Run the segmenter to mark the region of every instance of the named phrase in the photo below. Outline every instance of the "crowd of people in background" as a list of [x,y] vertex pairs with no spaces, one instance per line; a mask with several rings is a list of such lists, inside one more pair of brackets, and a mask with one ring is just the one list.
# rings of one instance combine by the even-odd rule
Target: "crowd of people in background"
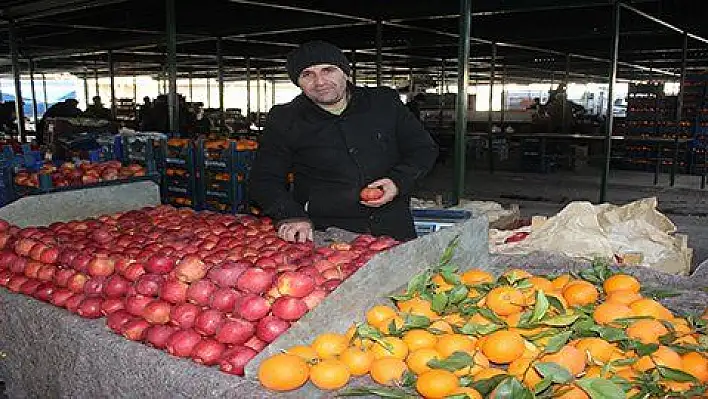
[[[103,104],[100,96],[94,96],[85,111],[79,108],[79,101],[73,98],[69,98],[53,104],[44,112],[36,127],[36,139],[38,144],[42,145],[44,131],[47,125],[48,118],[87,118],[112,121],[116,120],[111,109]],[[136,119],[129,127],[142,131],[163,132],[169,132],[169,115],[168,96],[160,95],[153,100],[146,96],[141,104],[137,106]],[[178,95],[179,135],[186,138],[194,138],[207,134],[213,129],[213,125],[209,118],[204,115],[204,109],[200,103],[194,104],[190,107],[183,96]],[[0,102],[0,133],[5,133],[13,135],[17,135],[16,106],[14,101]]]

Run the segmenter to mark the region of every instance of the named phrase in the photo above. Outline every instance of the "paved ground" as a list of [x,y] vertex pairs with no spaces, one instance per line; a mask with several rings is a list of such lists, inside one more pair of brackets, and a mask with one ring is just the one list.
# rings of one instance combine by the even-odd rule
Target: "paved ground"
[[[553,215],[571,201],[584,200],[595,202],[599,200],[600,173],[597,169],[588,168],[579,172],[558,172],[546,174],[511,172],[498,172],[491,174],[487,171],[467,170],[465,197],[472,199],[497,201],[503,204],[518,203],[521,207],[522,217],[529,217],[535,215]],[[624,171],[612,171],[609,182],[608,201],[615,204],[623,204],[642,198],[656,196],[659,201],[659,209],[677,225],[679,232],[689,235],[689,246],[694,249],[694,267],[704,260],[708,259],[708,189],[700,190],[700,178],[693,176],[678,176],[675,187],[669,187],[669,175],[662,175],[658,186],[653,186],[653,174],[649,173]],[[438,165],[434,171],[425,179],[417,194],[426,198],[432,198],[436,193],[449,192],[452,186],[452,168],[446,165]]]

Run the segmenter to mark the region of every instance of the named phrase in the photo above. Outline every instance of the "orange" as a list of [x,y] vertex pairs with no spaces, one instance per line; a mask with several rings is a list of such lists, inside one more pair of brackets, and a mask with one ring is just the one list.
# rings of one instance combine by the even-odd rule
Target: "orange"
[[435,330],[446,333],[453,333],[453,330],[450,324],[443,320],[435,320],[429,327],[429,329],[434,330]]
[[642,298],[641,294],[627,290],[619,290],[608,293],[605,302],[612,303],[618,303],[628,305],[637,300]]
[[437,342],[435,348],[443,359],[448,357],[457,351],[464,352],[471,354],[474,352],[476,341],[474,338],[466,335],[458,334],[447,334],[439,337]]
[[533,286],[533,291],[540,290],[544,291],[544,293],[550,292],[555,289],[552,282],[546,278],[537,276],[532,277],[528,278],[528,282]]
[[584,371],[586,366],[585,355],[584,353],[572,346],[566,344],[561,350],[556,353],[546,355],[541,358],[541,361],[546,362],[553,362],[565,368],[574,376],[576,376]]
[[498,375],[503,375],[507,373],[503,370],[498,368],[492,367],[488,367],[490,368],[485,368],[481,370],[473,376],[473,380],[476,381],[484,380],[492,378]]
[[446,282],[443,276],[439,274],[437,274],[432,278],[432,282],[436,284],[436,292],[442,292],[451,290],[455,286]]
[[318,360],[318,355],[316,351],[312,347],[303,345],[297,345],[299,346],[294,346],[288,349],[287,352],[289,354],[295,355],[300,357],[308,363],[312,363]]
[[356,324],[354,324],[348,328],[344,335],[345,335],[347,339],[351,341],[354,337],[356,333],[357,329],[357,328]]
[[419,375],[432,369],[428,365],[428,361],[435,359],[441,360],[442,358],[436,350],[432,348],[422,348],[414,351],[409,354],[406,360],[406,363],[411,372],[416,373],[414,374]]
[[339,360],[346,365],[351,374],[357,376],[367,374],[374,360],[374,355],[370,351],[364,350],[354,347],[349,347],[339,355]]
[[373,380],[379,384],[388,385],[392,384],[401,379],[406,369],[406,364],[400,359],[392,357],[384,357],[379,359],[374,360],[371,366],[370,375]]
[[505,316],[522,311],[525,304],[525,298],[523,293],[519,289],[509,286],[501,286],[493,289],[486,295],[486,305],[499,316]]
[[509,363],[518,358],[525,352],[525,341],[519,333],[503,330],[499,330],[488,335],[481,348],[485,356],[492,362],[500,364],[504,364]]
[[609,362],[616,349],[612,344],[600,338],[592,337],[587,338],[582,338],[575,344],[575,348],[582,352],[586,356],[588,352],[592,359],[601,363],[605,364]]
[[553,395],[555,399],[590,399],[590,396],[584,391],[580,388],[576,386],[572,385],[563,385],[556,388],[557,395]]
[[566,274],[559,276],[552,280],[552,283],[554,290],[558,291],[562,291],[562,290],[567,284],[573,280],[573,277],[569,274]]
[[641,286],[640,282],[632,276],[624,274],[617,274],[612,276],[605,280],[603,284],[603,288],[606,293],[609,293],[622,290],[637,293],[639,293]]
[[400,338],[394,337],[384,337],[383,340],[386,346],[382,345],[383,344],[377,342],[371,349],[371,351],[376,359],[387,357],[394,357],[402,360],[405,359],[409,351],[407,346]]
[[683,371],[694,376],[700,382],[704,383],[708,382],[708,360],[703,354],[696,352],[690,352],[681,356],[682,359]]
[[649,355],[641,357],[633,366],[637,371],[644,372],[653,369],[658,365],[678,369],[682,369],[682,357],[672,349],[666,346],[661,345],[655,352]]
[[316,338],[311,345],[318,355],[320,359],[326,359],[338,356],[341,353],[349,346],[349,341],[345,335],[334,333],[323,333]]
[[491,273],[478,269],[470,269],[461,274],[461,280],[464,284],[469,285],[477,285],[485,283],[490,283],[494,281],[494,277]]
[[[695,383],[689,382],[666,381],[661,381],[660,384],[661,385],[665,387],[674,392],[683,392],[691,388],[694,384]],[[694,398],[697,396],[693,396]]]
[[631,317],[633,314],[632,310],[626,305],[618,303],[606,302],[597,306],[593,312],[593,318],[596,323],[604,325],[608,324],[617,319]]
[[641,320],[634,321],[626,330],[627,335],[631,338],[636,339],[645,344],[658,343],[661,336],[669,333],[669,331],[660,321],[652,319],[639,319]]
[[366,320],[368,324],[377,328],[381,328],[381,327],[385,321],[397,315],[397,312],[389,306],[381,305],[377,305],[369,309],[366,313]]
[[515,377],[521,381],[528,387],[533,387],[543,379],[533,366],[535,362],[533,357],[519,357],[511,362],[507,370],[507,373]]
[[438,315],[431,309],[431,303],[425,300],[417,297],[404,301],[399,301],[397,304],[398,309],[402,312],[427,317],[432,320],[437,319]]
[[521,317],[523,313],[521,312],[517,312],[501,318],[506,322],[509,327],[517,327],[520,321]]
[[681,336],[682,335],[691,334],[695,331],[688,325],[688,320],[681,318],[672,318],[670,322],[677,335]]
[[419,394],[427,399],[441,399],[449,395],[455,390],[459,388],[459,378],[449,371],[440,369],[435,369],[426,372],[420,375],[416,383],[416,388]]
[[466,395],[468,399],[483,399],[483,398],[480,393],[476,390],[472,388],[468,387],[459,387],[451,392],[448,396],[461,395]]
[[673,317],[672,313],[661,304],[654,300],[647,298],[643,298],[633,302],[629,305],[633,312],[635,316],[640,316],[651,317],[657,319],[671,320]]
[[514,282],[523,279],[533,277],[533,275],[527,271],[522,269],[514,268],[505,271],[502,275],[506,277],[512,282]]
[[599,293],[596,287],[589,282],[580,280],[581,281],[575,281],[570,283],[564,287],[562,293],[569,306],[581,306],[595,303],[599,297]]
[[610,372],[606,373],[603,373],[603,367],[601,366],[591,366],[589,367],[588,367],[584,376],[586,378],[603,378],[607,379],[611,377],[611,373]]
[[417,329],[406,332],[403,336],[402,340],[408,347],[410,351],[414,351],[418,349],[425,348],[431,348],[435,346],[438,340],[437,336],[428,331],[420,329]]
[[305,361],[298,356],[284,353],[273,356],[263,361],[259,367],[258,374],[258,378],[260,382],[265,388],[276,391],[287,391],[297,389],[307,382],[309,375],[309,367]]
[[455,371],[454,374],[457,376],[473,376],[477,374],[481,371],[489,367],[490,365],[489,361],[484,354],[479,351],[476,351],[473,356],[473,364],[469,366],[464,367]]
[[341,388],[347,384],[351,376],[350,371],[344,363],[338,360],[332,359],[326,359],[312,366],[310,370],[310,379],[315,386],[323,390],[332,390]]

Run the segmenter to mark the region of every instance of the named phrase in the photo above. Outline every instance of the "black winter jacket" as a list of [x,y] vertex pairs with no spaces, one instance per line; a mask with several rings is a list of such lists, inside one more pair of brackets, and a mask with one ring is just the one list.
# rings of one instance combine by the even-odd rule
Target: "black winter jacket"
[[[341,115],[334,115],[322,109],[302,94],[289,103],[273,107],[269,113],[259,146],[259,150],[251,171],[249,191],[250,198],[260,205],[265,214],[277,220],[292,218],[309,218],[318,230],[333,226],[356,232],[391,236],[402,241],[416,237],[409,205],[410,195],[416,181],[423,177],[433,166],[438,154],[437,146],[429,134],[404,105],[395,91],[388,88],[365,88],[350,85],[351,98],[347,107]],[[387,176],[398,186],[399,194],[393,201],[379,208],[370,208],[360,204],[359,194],[361,189],[371,182]],[[294,194],[286,191],[285,176],[292,171],[295,175]]]

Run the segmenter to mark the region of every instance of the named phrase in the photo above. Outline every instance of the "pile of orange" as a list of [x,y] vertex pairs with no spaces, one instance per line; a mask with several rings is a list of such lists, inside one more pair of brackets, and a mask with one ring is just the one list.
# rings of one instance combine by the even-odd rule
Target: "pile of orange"
[[551,278],[533,275],[523,270],[513,269],[496,278],[488,272],[474,269],[459,273],[428,274],[426,287],[396,297],[392,304],[375,306],[366,312],[364,322],[354,325],[345,334],[327,333],[317,336],[309,346],[297,346],[260,364],[258,376],[263,386],[276,392],[296,389],[309,381],[321,390],[337,390],[345,387],[352,377],[367,375],[376,383],[428,398],[457,398],[507,397],[501,392],[513,386],[539,396],[564,398],[629,397],[639,394],[645,397],[708,397],[707,315],[686,318],[675,315],[659,302],[642,295],[639,281],[628,274],[615,274],[596,284],[568,275]]

